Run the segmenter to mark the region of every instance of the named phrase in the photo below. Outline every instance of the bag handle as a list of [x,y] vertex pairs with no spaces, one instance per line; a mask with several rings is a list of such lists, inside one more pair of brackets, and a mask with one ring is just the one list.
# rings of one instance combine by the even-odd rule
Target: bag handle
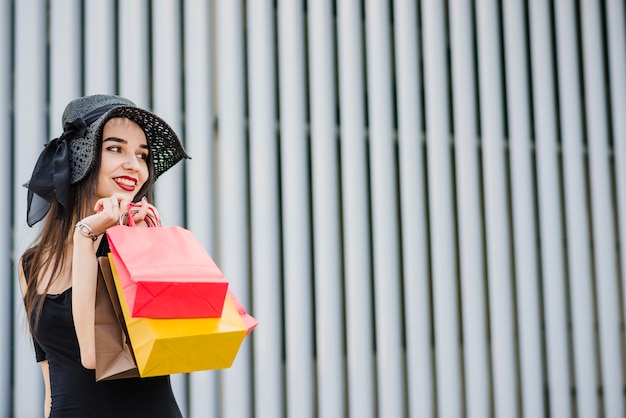
[[[119,223],[121,225],[126,225],[132,227],[136,226],[134,219],[131,215],[138,212],[141,205],[137,203],[132,202],[128,204],[127,209],[120,214]],[[149,227],[158,227],[162,226],[159,218],[155,211],[153,207],[149,207],[149,212],[144,219],[148,226]]]

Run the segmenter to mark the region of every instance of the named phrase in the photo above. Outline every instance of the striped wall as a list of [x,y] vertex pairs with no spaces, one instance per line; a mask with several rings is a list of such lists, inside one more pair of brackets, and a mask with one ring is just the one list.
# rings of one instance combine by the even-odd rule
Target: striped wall
[[0,205],[0,268],[3,272],[0,331],[0,416],[26,418],[42,416],[42,381],[25,325],[14,263],[36,233],[25,224],[25,182],[44,143],[59,134],[62,109],[71,98],[92,93],[118,93],[161,115],[180,133],[193,159],[171,170],[158,181],[156,203],[167,224],[185,225],[204,243],[260,325],[245,342],[232,369],[173,376],[174,390],[186,417],[513,418],[517,417],[625,417],[626,205],[626,12],[623,0],[247,0],[0,0],[0,186],[0,195],[12,203]]

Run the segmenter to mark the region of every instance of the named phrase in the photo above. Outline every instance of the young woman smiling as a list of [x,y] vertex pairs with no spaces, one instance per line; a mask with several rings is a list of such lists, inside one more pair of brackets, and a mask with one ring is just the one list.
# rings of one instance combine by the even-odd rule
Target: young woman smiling
[[131,101],[117,96],[96,95],[79,98],[69,103],[62,117],[63,133],[47,145],[38,160],[28,183],[27,221],[30,227],[44,220],[35,242],[21,257],[18,270],[24,294],[24,301],[35,348],[37,361],[41,364],[46,394],[44,406],[45,417],[180,417],[181,414],[172,392],[169,376],[153,378],[135,378],[95,382],[95,340],[94,327],[96,283],[98,269],[97,256],[107,254],[108,246],[104,232],[119,222],[120,216],[130,202],[138,202],[138,211],[133,213],[133,219],[141,226],[150,210],[157,210],[151,204],[154,181],[164,172],[181,160],[188,157],[175,133],[167,123],[152,113],[137,107]]

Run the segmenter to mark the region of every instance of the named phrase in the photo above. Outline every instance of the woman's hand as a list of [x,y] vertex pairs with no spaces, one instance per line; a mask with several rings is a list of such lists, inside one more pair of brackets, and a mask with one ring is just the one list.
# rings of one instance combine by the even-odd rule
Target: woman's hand
[[95,213],[82,219],[81,222],[89,226],[93,232],[93,234],[98,236],[104,233],[107,229],[123,222],[125,217],[130,213],[136,225],[141,226],[147,226],[146,217],[150,217],[152,221],[155,215],[158,217],[158,213],[155,207],[148,203],[145,197],[138,203],[133,203],[124,196],[120,194],[113,194],[112,196],[99,199],[94,206]]
[[94,206],[94,211],[95,213],[82,219],[81,222],[89,226],[95,235],[99,236],[105,232],[109,228],[118,224],[120,216],[130,202],[127,197],[120,194],[113,194],[112,196],[105,198],[101,198],[97,200]]
[[145,198],[138,203],[133,203],[129,205],[126,213],[123,212],[120,222],[130,224],[128,216],[132,216],[132,224],[139,226],[159,226],[160,224],[158,211],[155,207],[147,202]]

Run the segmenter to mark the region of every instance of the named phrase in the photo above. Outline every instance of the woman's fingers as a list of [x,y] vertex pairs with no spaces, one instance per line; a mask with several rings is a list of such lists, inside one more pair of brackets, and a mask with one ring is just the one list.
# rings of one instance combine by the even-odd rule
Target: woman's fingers
[[136,223],[137,222],[143,221],[146,216],[148,212],[148,206],[142,202],[142,205],[131,209],[131,214]]
[[94,207],[96,215],[99,219],[95,220],[100,228],[106,229],[117,224],[128,223],[128,216],[132,216],[134,223],[138,224],[146,221],[149,227],[158,225],[158,213],[155,207],[147,202],[145,197],[138,202],[134,203],[125,198],[123,195],[115,194],[109,197],[98,199]]
[[95,212],[100,212],[104,210],[122,211],[125,210],[130,202],[125,196],[118,194],[114,194],[109,197],[98,199],[94,207]]
[[133,219],[135,223],[139,223],[144,221],[149,225],[155,226],[156,224],[154,217],[153,211],[156,212],[156,209],[152,205],[148,203],[145,197],[137,204],[137,210],[132,210],[131,213],[133,215]]

